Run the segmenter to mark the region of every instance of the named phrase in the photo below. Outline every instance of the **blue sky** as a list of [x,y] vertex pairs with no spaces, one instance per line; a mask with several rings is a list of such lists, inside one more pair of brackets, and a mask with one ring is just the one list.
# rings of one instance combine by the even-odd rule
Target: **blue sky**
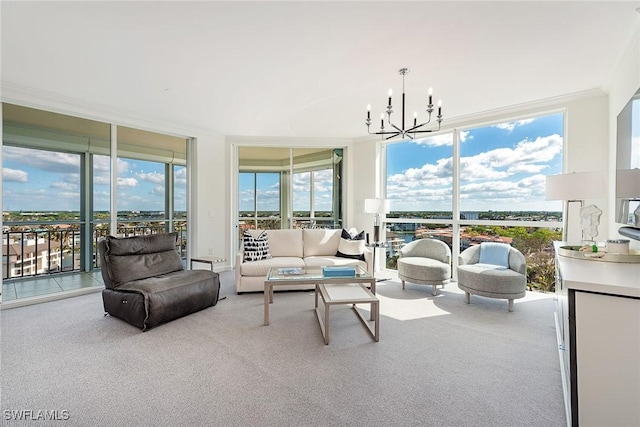
[[[3,209],[14,211],[78,211],[80,207],[80,154],[53,152],[42,150],[3,146]],[[117,202],[119,211],[139,210],[164,211],[164,164],[160,163],[120,158],[118,162],[118,197]],[[110,165],[108,156],[94,156],[94,211],[109,210],[109,173]],[[175,174],[175,211],[186,210],[186,167],[177,167]]]

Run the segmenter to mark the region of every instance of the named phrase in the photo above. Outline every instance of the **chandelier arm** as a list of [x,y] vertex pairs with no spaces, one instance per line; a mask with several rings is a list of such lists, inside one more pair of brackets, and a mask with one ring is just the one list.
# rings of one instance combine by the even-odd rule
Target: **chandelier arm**
[[401,132],[391,131],[377,131],[379,132],[371,133],[370,134],[380,135],[384,136],[385,135],[392,135],[389,137],[384,139],[394,138],[392,137],[394,137],[401,134]]
[[389,125],[396,129],[398,132],[402,133],[404,130],[400,128],[394,124],[389,122]]
[[415,133],[428,133],[437,132],[441,130],[440,123],[437,129],[421,130],[417,130],[411,132]]
[[381,135],[385,135],[394,133],[398,133],[394,131],[378,131],[376,132],[369,132],[370,134]]
[[431,121],[429,118],[429,120],[425,122],[412,127],[407,130],[407,132],[413,132],[413,131],[418,129],[432,122]]

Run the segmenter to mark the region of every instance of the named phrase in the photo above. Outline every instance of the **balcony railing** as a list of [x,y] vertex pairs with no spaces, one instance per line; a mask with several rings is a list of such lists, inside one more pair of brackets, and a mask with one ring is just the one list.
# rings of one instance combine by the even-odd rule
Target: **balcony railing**
[[[2,249],[3,255],[2,276],[4,280],[41,276],[59,273],[78,272],[82,270],[83,246],[79,222],[54,223],[48,222],[37,224],[16,224],[6,225],[3,234]],[[167,232],[168,222],[164,221],[154,222],[145,221],[138,223],[129,222],[118,225],[117,233],[119,237],[126,237],[156,234]],[[102,223],[92,223],[91,269],[100,269],[100,262],[98,252],[98,242],[110,234],[108,224]],[[176,248],[182,259],[186,259],[187,231],[186,221],[178,221],[173,224],[173,230],[179,233]]]

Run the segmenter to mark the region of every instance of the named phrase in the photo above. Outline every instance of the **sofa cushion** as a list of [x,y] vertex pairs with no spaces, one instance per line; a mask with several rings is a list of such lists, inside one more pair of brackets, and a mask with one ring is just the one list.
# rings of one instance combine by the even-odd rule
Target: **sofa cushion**
[[509,268],[509,253],[511,246],[505,243],[489,242],[482,242],[480,246],[480,250],[479,263],[484,264],[497,265],[505,268]]
[[109,236],[106,238],[109,255],[123,255],[146,254],[171,250],[176,250],[177,232],[129,237],[119,237]]
[[353,235],[343,229],[341,233],[341,237],[337,252],[335,255],[338,257],[350,258],[364,260],[365,240],[364,242],[365,235],[364,231],[358,234]]
[[268,236],[266,231],[245,230],[243,233],[243,241],[244,257],[243,261],[257,261],[271,258]]
[[242,276],[266,276],[271,267],[304,267],[305,265],[303,259],[298,257],[273,257],[270,259],[243,263],[235,268],[240,268],[240,272]]
[[360,266],[363,270],[367,271],[367,266],[366,262],[358,259],[333,256],[312,256],[310,257],[305,257],[304,260],[305,266],[310,267],[333,266]]
[[303,258],[303,235],[301,229],[283,229],[281,230],[268,230],[270,250],[272,257],[296,257]]
[[177,233],[163,234],[125,238],[118,238],[111,236],[106,237],[106,251],[105,256],[108,260],[107,271],[116,288],[125,283],[132,281],[183,270],[182,262],[175,248]]
[[206,270],[183,270],[158,276],[145,278],[127,283],[120,287],[119,291],[137,292],[145,296],[146,314],[142,328],[147,329],[217,304],[219,293],[219,277],[217,273]]
[[337,252],[341,237],[341,230],[329,229],[303,229],[304,253],[304,257],[313,256],[335,256]]

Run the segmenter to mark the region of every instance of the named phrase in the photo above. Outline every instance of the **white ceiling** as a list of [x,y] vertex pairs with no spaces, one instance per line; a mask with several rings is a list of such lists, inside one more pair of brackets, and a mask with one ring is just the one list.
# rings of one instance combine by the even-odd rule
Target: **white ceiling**
[[[406,78],[407,110],[425,110],[427,87],[433,87],[435,99],[442,98],[445,120],[505,107],[606,86],[612,70],[631,37],[640,15],[635,11],[640,1],[424,2],[187,2],[183,1],[107,2],[2,2],[2,87],[61,95],[78,103],[123,112],[145,119],[218,132],[225,135],[323,137],[364,137],[366,106],[370,102],[375,125],[387,101],[388,88],[401,93],[400,67],[412,69]],[[400,96],[395,96],[395,111],[399,111]]]

